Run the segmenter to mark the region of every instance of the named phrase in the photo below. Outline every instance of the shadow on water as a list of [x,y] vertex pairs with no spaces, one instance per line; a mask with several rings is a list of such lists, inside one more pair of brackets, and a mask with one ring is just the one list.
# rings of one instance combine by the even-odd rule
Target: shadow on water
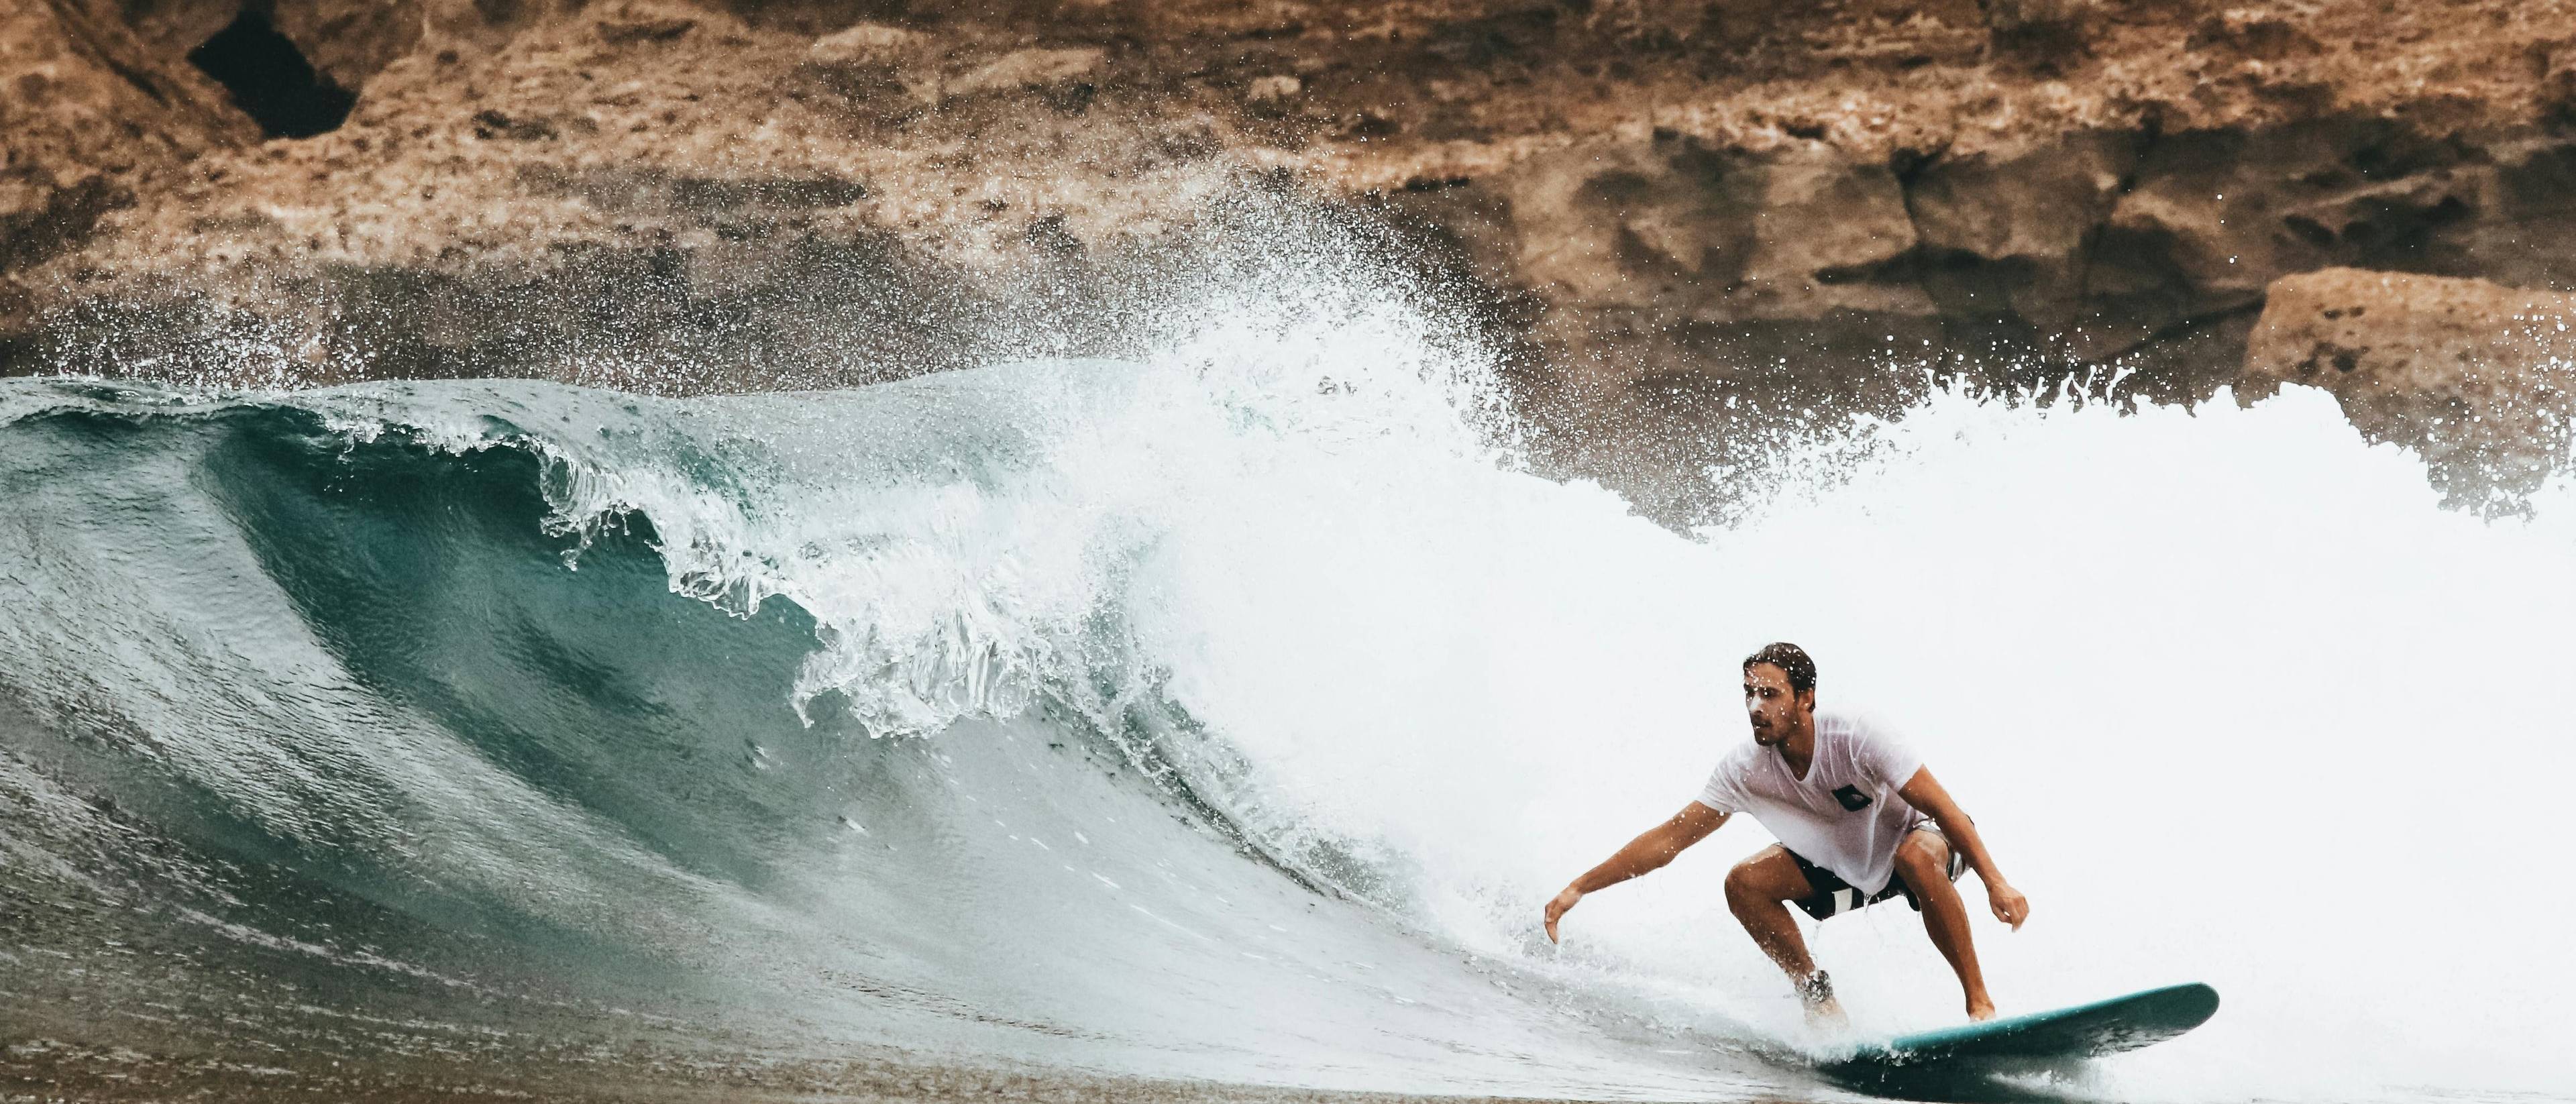
[[2020,1063],[2003,1065],[1965,1061],[1951,1061],[1915,1067],[1894,1066],[1874,1063],[1850,1063],[1821,1067],[1819,1072],[1827,1082],[1839,1088],[1878,1097],[1949,1104],[2067,1104],[2092,1098],[2078,1094],[2025,1083],[2018,1078],[2052,1074],[2065,1077],[2081,1069],[2080,1061],[2038,1067]]

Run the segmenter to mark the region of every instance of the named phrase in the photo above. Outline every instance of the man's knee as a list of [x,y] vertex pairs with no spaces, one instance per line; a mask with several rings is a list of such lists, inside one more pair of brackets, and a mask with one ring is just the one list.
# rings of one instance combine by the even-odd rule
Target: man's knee
[[1724,891],[1731,904],[1758,898],[1758,877],[1753,860],[1748,859],[1733,866],[1724,878]]
[[1894,865],[1897,872],[1909,885],[1920,887],[1947,882],[1950,852],[1945,840],[1935,833],[1919,831],[1911,834],[1900,847],[1895,857]]
[[[1737,910],[1795,899],[1804,895],[1804,877],[1797,874],[1783,879],[1780,863],[1792,861],[1785,854],[1766,851],[1736,864],[1726,875],[1724,886],[1729,905]],[[1787,883],[1794,880],[1799,888],[1791,889]]]

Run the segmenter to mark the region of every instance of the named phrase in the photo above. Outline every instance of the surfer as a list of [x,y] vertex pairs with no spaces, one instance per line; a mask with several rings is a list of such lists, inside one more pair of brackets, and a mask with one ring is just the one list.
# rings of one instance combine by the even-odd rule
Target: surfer
[[1965,907],[1953,882],[1970,866],[1979,872],[1994,916],[2017,930],[2029,913],[2028,899],[2006,881],[1970,820],[1907,745],[1886,727],[1861,714],[1816,707],[1814,662],[1795,644],[1773,642],[1742,661],[1743,687],[1753,742],[1737,746],[1721,761],[1695,800],[1568,885],[1544,906],[1544,927],[1553,942],[1561,919],[1585,895],[1658,869],[1740,812],[1748,812],[1780,841],[1737,864],[1724,879],[1728,906],[1760,948],[1788,974],[1811,1018],[1842,1020],[1828,975],[1816,966],[1787,904],[1794,904],[1819,921],[1902,895],[1923,917],[1931,940],[1958,975],[1972,1021],[1996,1015],[1979,967]]

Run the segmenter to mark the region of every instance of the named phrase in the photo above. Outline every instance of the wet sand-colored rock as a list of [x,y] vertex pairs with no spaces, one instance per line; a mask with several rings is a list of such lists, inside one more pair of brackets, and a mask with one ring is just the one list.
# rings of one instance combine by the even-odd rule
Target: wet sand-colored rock
[[2283,279],[2273,286],[2251,339],[2245,369],[2250,398],[2291,383],[2320,387],[2334,394],[2357,427],[2375,439],[2399,442],[2424,454],[2453,497],[2477,504],[2510,504],[2512,492],[2531,488],[2568,455],[2576,425],[2576,295],[2509,288],[2487,281],[2331,268]]

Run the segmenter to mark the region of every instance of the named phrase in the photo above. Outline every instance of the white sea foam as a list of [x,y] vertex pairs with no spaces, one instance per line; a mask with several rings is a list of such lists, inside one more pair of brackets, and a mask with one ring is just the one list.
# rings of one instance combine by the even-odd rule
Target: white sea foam
[[[2129,1099],[2333,1098],[2423,1090],[2570,1090],[2553,1048],[2576,1013],[2576,964],[2561,935],[2572,900],[2554,793],[2576,764],[2566,630],[2576,619],[2576,501],[2563,485],[2540,497],[2536,519],[2489,522],[2439,508],[2414,457],[2363,442],[2322,393],[2296,390],[2250,408],[2039,407],[1944,393],[1890,426],[1854,468],[1795,473],[1754,520],[1688,541],[1626,516],[1606,493],[1495,470],[1448,451],[1282,465],[1240,494],[1243,510],[1201,500],[1174,516],[1134,612],[1177,697],[1241,748],[1310,827],[1369,842],[1416,874],[1416,919],[1487,953],[1552,963],[1571,979],[1654,994],[1668,1015],[1706,1014],[1806,1045],[1783,985],[1722,907],[1724,864],[1770,841],[1756,825],[1734,825],[1662,874],[1594,897],[1569,918],[1563,952],[1533,938],[1538,902],[1636,832],[1683,806],[1722,747],[1746,737],[1734,693],[1737,658],[1768,639],[1796,639],[1820,657],[1825,701],[1866,704],[1901,724],[1972,813],[2037,911],[2023,933],[1980,925],[1986,969],[2006,1010],[2034,1010],[2180,980],[2211,981],[2228,1002],[2215,1024],[2186,1040],[2102,1067],[2103,1089]],[[1959,1020],[1957,990],[1901,905],[1827,925],[1814,939],[1863,1031],[1897,1031]]]
[[[1286,272],[1217,288],[1164,320],[1160,353],[1140,365],[1033,363],[822,400],[778,397],[671,406],[716,465],[672,465],[668,448],[564,447],[555,501],[567,526],[640,510],[662,536],[676,588],[740,608],[782,594],[814,613],[824,639],[799,693],[836,693],[878,734],[930,733],[963,718],[1017,714],[1046,692],[1100,714],[1151,696],[1182,706],[1248,767],[1197,780],[1277,852],[1360,887],[1425,934],[1645,1008],[1670,1023],[1811,1045],[1777,976],[1726,914],[1719,886],[1727,862],[1769,842],[1756,825],[1735,824],[1663,873],[1595,896],[1569,918],[1561,950],[1535,934],[1538,904],[1564,882],[1688,800],[1720,750],[1742,738],[1736,659],[1768,639],[1798,640],[1820,658],[1825,700],[1867,704],[1908,731],[2036,905],[2024,932],[1979,925],[1987,972],[2006,1011],[2034,1010],[2177,980],[2210,981],[2227,1003],[2206,1030],[2101,1068],[2098,1090],[2124,1099],[2333,1099],[2423,1092],[2576,1091],[2552,1050],[2576,1015],[2576,964],[2560,934],[2573,899],[2556,816],[2576,721],[2565,634],[2576,613],[2576,489],[2553,485],[2526,518],[2489,521],[2441,508],[2414,456],[2364,442],[2322,393],[2298,389],[2247,408],[2223,397],[2196,410],[1987,400],[1955,390],[1779,469],[1771,498],[1694,540],[1649,524],[1600,487],[1556,484],[1515,469],[1479,354],[1423,311],[1347,274]],[[1814,940],[1864,1033],[1955,1022],[1958,994],[1911,912],[1894,905],[1824,926]]]

